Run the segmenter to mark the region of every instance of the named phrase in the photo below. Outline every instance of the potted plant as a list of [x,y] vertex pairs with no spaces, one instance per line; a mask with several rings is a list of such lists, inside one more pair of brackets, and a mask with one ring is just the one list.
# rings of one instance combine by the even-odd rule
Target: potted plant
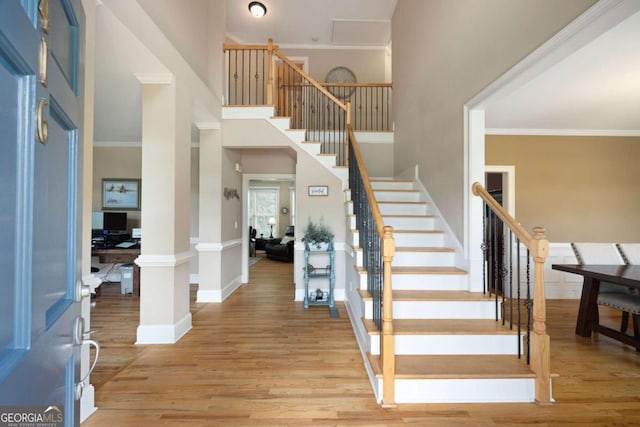
[[322,250],[326,250],[329,244],[333,241],[334,235],[327,226],[322,223],[316,224],[310,219],[304,233],[302,241],[306,243],[311,249]]

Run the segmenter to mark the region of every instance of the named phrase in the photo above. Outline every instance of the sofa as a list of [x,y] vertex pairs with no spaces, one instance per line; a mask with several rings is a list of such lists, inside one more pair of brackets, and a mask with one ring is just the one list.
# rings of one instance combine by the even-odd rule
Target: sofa
[[294,226],[289,226],[286,231],[283,239],[281,239],[279,243],[267,243],[266,248],[266,255],[268,259],[270,259],[285,262],[293,262],[294,248],[295,239],[294,238]]

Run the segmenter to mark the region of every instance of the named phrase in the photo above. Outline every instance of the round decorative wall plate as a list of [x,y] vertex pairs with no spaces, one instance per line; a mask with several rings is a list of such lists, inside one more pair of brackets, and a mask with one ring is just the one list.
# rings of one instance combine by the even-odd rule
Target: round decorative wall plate
[[289,210],[287,207],[282,207],[281,209],[281,213],[284,215],[288,214]]
[[[325,77],[325,83],[358,83],[355,74],[348,68],[341,65],[330,70]],[[337,86],[331,87],[330,85],[329,90],[336,98],[344,99],[350,97],[355,90],[355,87],[345,87]]]

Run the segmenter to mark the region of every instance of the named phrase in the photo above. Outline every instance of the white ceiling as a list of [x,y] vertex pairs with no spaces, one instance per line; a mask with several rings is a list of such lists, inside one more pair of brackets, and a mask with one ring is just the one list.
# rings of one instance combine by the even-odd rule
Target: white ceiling
[[505,97],[488,105],[485,109],[487,133],[500,134],[613,135],[625,136],[640,135],[640,12],[637,12],[616,26],[515,90]]
[[256,18],[250,15],[248,9],[249,1],[235,0],[226,0],[226,17],[227,35],[238,43],[249,44],[265,44],[270,37],[281,47],[335,48],[354,47],[372,47],[385,48],[391,39],[391,20],[397,0],[261,0],[267,8],[267,14],[261,18]]

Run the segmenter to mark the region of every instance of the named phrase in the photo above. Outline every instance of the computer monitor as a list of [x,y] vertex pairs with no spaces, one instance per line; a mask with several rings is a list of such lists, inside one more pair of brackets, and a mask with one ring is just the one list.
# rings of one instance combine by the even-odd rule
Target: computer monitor
[[113,232],[125,232],[127,229],[127,212],[104,212],[103,221],[103,229],[110,233]]

